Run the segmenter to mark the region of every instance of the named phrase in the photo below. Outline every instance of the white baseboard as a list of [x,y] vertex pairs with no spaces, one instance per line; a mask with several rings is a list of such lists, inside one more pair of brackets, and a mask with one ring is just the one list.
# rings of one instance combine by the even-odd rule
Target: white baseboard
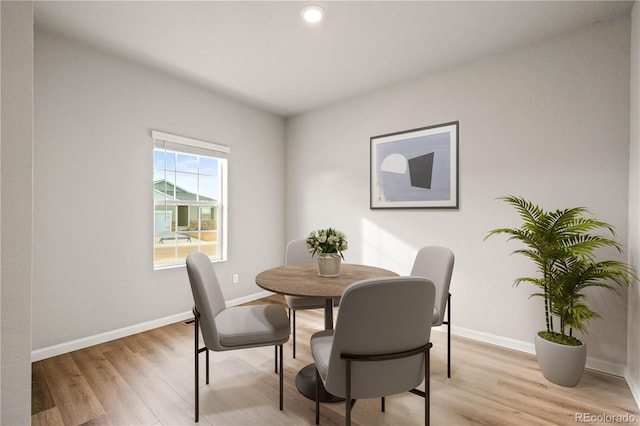
[[622,377],[625,378],[625,373],[626,365],[623,365],[600,359],[591,357],[587,357],[586,368]]
[[226,302],[226,306],[230,307],[246,303],[263,298],[273,295],[275,293],[268,291],[261,291],[263,292],[253,294],[239,298],[234,299]]
[[33,362],[70,352],[124,337],[185,320],[194,316],[190,310],[182,313],[173,315],[166,317],[102,333],[39,349],[31,351],[31,361]]
[[531,354],[535,354],[535,347],[533,343],[508,338],[474,330],[453,326],[451,334],[479,341],[490,344]]
[[625,378],[634,399],[639,410],[640,408],[640,390],[638,386],[637,382],[635,382],[633,377],[630,376],[629,369],[627,368],[625,372]]
[[[534,343],[512,339],[464,328],[453,326],[451,334],[511,349],[530,354],[535,354],[535,347]],[[618,364],[592,357],[587,357],[586,368],[622,377],[625,377],[625,365]],[[442,330],[447,330],[443,326]]]
[[[96,345],[142,332],[189,319],[193,317],[192,310],[146,322],[86,337],[31,351],[31,362],[34,362],[88,347]],[[227,306],[234,306],[272,295],[273,293],[265,291],[251,295],[227,301]]]

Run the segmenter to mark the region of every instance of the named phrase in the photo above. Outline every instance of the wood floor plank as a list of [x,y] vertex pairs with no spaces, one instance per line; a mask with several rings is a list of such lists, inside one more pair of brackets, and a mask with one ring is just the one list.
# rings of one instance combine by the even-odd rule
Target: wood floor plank
[[158,420],[119,373],[106,358],[99,347],[91,347],[71,354],[79,369],[92,388],[97,398],[108,415],[100,419],[92,419],[93,424],[110,424],[127,425],[152,424],[158,422]]
[[52,408],[39,412],[31,416],[31,426],[62,426],[65,424],[59,411],[56,406]]
[[78,368],[70,354],[66,354],[41,361],[43,368],[51,393],[64,424],[69,425],[77,425],[106,414],[104,410],[87,381]]
[[[193,375],[194,367],[193,326],[186,327],[165,327],[156,330],[152,330],[149,334],[149,341],[154,343],[146,349],[139,352],[160,377],[164,379],[179,394],[185,396],[190,394],[194,390]],[[202,362],[201,380],[203,384],[205,379],[204,362],[204,354],[201,354]],[[201,340],[200,345],[205,346]]]
[[[201,415],[211,420],[213,424],[238,424],[242,422],[248,425],[253,424],[264,424],[264,418],[279,419],[280,415],[278,407],[278,377],[271,368],[261,368],[237,357],[225,357],[225,359],[215,359],[214,369],[210,385],[203,385],[200,390]],[[272,352],[267,348],[255,348],[251,351],[268,350],[261,351],[267,359]],[[262,392],[247,392],[247,389],[260,389]],[[218,353],[211,355],[216,358]],[[250,411],[245,409],[251,407]]]
[[32,366],[32,395],[31,414],[34,415],[46,411],[55,407],[55,402],[49,388],[44,371],[43,363],[34,363]]
[[133,352],[128,348],[106,352],[105,356],[123,378],[162,424],[172,425],[189,424],[193,421],[193,408],[186,400],[176,393],[170,385],[157,375],[144,356]]

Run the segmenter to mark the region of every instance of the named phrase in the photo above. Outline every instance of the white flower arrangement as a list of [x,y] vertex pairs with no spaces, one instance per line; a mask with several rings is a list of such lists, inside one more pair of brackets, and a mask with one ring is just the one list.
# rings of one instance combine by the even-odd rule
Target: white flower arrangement
[[344,261],[344,257],[342,252],[348,249],[348,242],[344,233],[333,228],[329,228],[310,232],[309,236],[306,239],[307,250],[314,255],[317,253],[338,253]]

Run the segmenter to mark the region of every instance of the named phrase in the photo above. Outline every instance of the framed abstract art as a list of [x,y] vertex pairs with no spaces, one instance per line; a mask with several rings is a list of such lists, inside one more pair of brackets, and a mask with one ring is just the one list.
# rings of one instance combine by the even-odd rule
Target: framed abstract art
[[458,159],[459,121],[371,137],[370,142],[370,209],[399,208],[439,208],[458,209]]

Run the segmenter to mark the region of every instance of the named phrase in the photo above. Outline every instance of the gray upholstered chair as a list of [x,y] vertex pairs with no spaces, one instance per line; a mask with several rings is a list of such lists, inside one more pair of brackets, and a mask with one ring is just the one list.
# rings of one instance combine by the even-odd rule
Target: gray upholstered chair
[[[432,327],[439,326],[443,324],[447,324],[447,377],[451,377],[450,367],[451,337],[451,300],[450,285],[454,262],[454,255],[451,250],[445,247],[435,246],[427,246],[420,249],[417,253],[411,273],[411,276],[416,276],[428,278],[434,282],[436,290],[435,304],[431,321]],[[448,315],[445,321],[445,311]]]
[[[206,351],[206,383],[209,384],[209,350],[223,351],[274,345],[276,356],[276,372],[278,372],[278,348],[279,350],[279,391],[280,395],[279,408],[283,410],[283,344],[288,341],[290,332],[289,321],[283,306],[275,304],[267,304],[231,307],[227,308],[212,264],[208,256],[200,252],[190,253],[186,260],[187,269],[194,300],[195,334],[195,422],[199,421],[199,354]],[[205,346],[200,349],[199,340],[199,329],[201,329]]]
[[[299,296],[285,295],[285,299],[289,309],[289,316],[293,322],[293,358],[296,358],[296,311],[300,310],[324,308],[326,303],[324,298],[312,297],[303,297]],[[290,265],[310,263],[315,262],[313,257],[307,248],[305,239],[298,239],[288,242],[286,249],[286,265]],[[340,298],[334,299],[334,306],[338,306]]]
[[[352,406],[357,399],[382,397],[382,411],[384,411],[384,396],[410,391],[425,380],[425,424],[429,424],[429,356],[431,327],[424,325],[430,321],[435,297],[435,287],[432,281],[419,277],[389,277],[359,281],[348,286],[343,293],[335,329],[318,332],[311,337],[310,345],[316,368],[316,387],[321,381],[329,393],[345,399],[346,424],[350,426]],[[319,424],[319,403],[316,391],[316,424]]]

